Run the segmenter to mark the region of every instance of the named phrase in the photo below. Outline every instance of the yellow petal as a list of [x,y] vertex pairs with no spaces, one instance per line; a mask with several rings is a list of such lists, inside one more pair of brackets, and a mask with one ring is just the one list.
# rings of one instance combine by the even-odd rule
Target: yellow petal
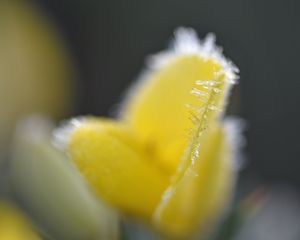
[[14,129],[16,122],[21,118],[30,113],[41,112],[47,114],[52,117],[59,118],[66,115],[70,111],[73,87],[71,82],[74,77],[74,70],[66,48],[61,38],[51,22],[47,18],[45,13],[30,1],[22,0],[1,0],[0,15],[1,20],[0,31],[0,107],[1,111],[0,126],[0,156],[7,151],[7,144]]
[[[173,50],[167,52],[159,55],[154,61],[147,73],[143,75],[138,84],[130,93],[125,102],[121,117],[126,120],[136,132],[138,136],[146,146],[146,150],[161,164],[171,173],[175,171],[189,139],[188,131],[194,126],[191,120],[191,116],[198,115],[201,110],[208,102],[212,103],[211,98],[218,95],[211,107],[219,116],[224,105],[228,90],[234,77],[234,72],[232,67],[229,62],[225,59],[214,45],[211,35],[202,43],[199,42],[194,32],[188,29],[178,29],[173,45]],[[219,94],[212,95],[213,91]],[[193,94],[198,96],[197,99]]]
[[184,239],[191,234],[199,231],[203,234],[213,222],[224,210],[229,199],[235,176],[234,171],[235,170],[232,159],[233,152],[228,143],[223,126],[214,123],[203,136],[199,136],[194,139],[179,170],[176,175],[174,181],[166,191],[154,215],[153,220],[155,226],[164,233]]
[[138,142],[136,142],[133,136],[122,123],[101,119],[92,118],[81,120],[79,124],[69,133],[67,149],[77,166],[91,185],[95,188],[99,195],[125,212],[149,218],[160,199],[162,193],[165,189],[168,182],[167,178],[150,160],[142,150]]
[[30,221],[29,220],[17,207],[10,203],[3,200],[1,200],[0,203],[0,239],[3,240],[39,240],[41,239],[35,231]]

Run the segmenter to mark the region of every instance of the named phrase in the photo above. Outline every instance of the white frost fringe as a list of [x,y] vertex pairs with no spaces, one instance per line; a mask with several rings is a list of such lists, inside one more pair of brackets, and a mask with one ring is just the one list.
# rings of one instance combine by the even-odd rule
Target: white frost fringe
[[199,39],[196,32],[191,28],[180,27],[174,31],[174,38],[170,45],[170,48],[166,50],[152,56],[148,57],[147,62],[148,67],[154,69],[159,69],[163,67],[171,61],[169,60],[178,56],[178,55],[195,54],[200,56],[205,59],[214,59],[222,65],[222,70],[225,74],[227,78],[231,83],[235,83],[239,69],[228,59],[222,53],[223,49],[215,44],[216,37],[213,33],[209,33],[203,40]]

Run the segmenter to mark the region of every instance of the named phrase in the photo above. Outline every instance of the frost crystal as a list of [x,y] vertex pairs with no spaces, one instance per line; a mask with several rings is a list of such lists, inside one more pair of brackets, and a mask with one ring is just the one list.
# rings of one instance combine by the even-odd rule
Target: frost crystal
[[222,52],[222,48],[217,46],[215,43],[215,36],[213,33],[209,33],[203,40],[199,39],[196,32],[191,28],[187,28],[181,27],[174,31],[174,39],[171,43],[170,48],[167,50],[151,56],[147,59],[148,67],[154,69],[159,69],[165,66],[170,60],[179,55],[186,54],[197,54],[204,58],[209,58],[214,59],[221,64],[223,73],[226,75],[226,79],[231,83],[235,83],[237,78],[237,73],[239,73],[239,69],[228,59],[224,56]]
[[81,126],[86,119],[88,117],[77,117],[62,123],[62,125],[53,131],[53,143],[55,146],[56,147],[62,150],[66,150],[67,147],[70,139],[71,135],[75,129]]

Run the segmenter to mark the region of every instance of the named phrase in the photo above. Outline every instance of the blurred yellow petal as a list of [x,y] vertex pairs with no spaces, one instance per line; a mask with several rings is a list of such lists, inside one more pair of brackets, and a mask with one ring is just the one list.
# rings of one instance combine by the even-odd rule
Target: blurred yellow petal
[[92,186],[98,191],[99,195],[127,213],[141,216],[148,218],[153,212],[160,199],[162,193],[165,189],[168,183],[168,178],[150,160],[134,137],[124,124],[110,120],[90,118],[79,120],[73,120],[73,131],[72,129],[72,121],[70,126],[65,129],[71,128],[68,139],[67,149],[77,166]]
[[156,210],[153,220],[155,226],[163,232],[177,237],[178,238],[185,239],[192,234],[199,232],[204,233],[210,230],[209,226],[221,216],[227,205],[234,184],[235,174],[235,167],[232,160],[233,156],[233,150],[229,144],[225,129],[218,124],[213,124],[203,136],[199,136],[192,140],[189,151],[186,154],[173,182],[166,191],[163,196],[162,201]]
[[0,9],[0,85],[0,107],[1,111],[0,126],[0,154],[6,151],[7,144],[18,119],[30,113],[41,112],[47,114],[52,117],[57,118],[64,116],[70,112],[72,95],[73,90],[71,81],[74,79],[74,72],[69,55],[62,39],[43,11],[33,4],[32,1],[20,0],[1,0]]
[[118,217],[112,209],[94,195],[87,186],[80,175],[69,160],[64,154],[53,147],[50,141],[51,125],[45,118],[33,117],[25,120],[19,124],[15,135],[15,139],[13,147],[13,158],[10,165],[10,178],[14,195],[20,200],[28,212],[39,226],[42,229],[52,238],[57,240],[62,239],[82,240],[91,239],[117,239],[118,235]]
[[31,223],[27,217],[21,212],[22,211],[12,204],[1,199],[0,204],[0,239],[3,240],[41,240],[40,236],[35,232],[33,227]]
[[157,56],[155,56],[147,71],[129,93],[124,105],[121,116],[136,132],[141,141],[146,145],[146,149],[153,157],[157,161],[171,173],[174,173],[186,147],[189,137],[188,132],[193,126],[191,119],[194,115],[198,116],[201,110],[213,96],[210,92],[215,91],[218,99],[210,107],[215,109],[216,114],[219,115],[224,106],[225,100],[230,84],[234,77],[234,73],[226,60],[214,45],[214,41],[213,36],[208,36],[208,38],[202,42],[198,42],[197,37],[193,31],[188,29],[179,29],[176,34],[172,49]]

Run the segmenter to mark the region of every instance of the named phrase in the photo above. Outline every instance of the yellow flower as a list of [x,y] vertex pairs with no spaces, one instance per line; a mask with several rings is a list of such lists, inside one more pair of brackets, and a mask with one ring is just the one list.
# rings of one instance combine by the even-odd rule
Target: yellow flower
[[0,239],[7,240],[39,240],[41,239],[35,231],[31,223],[26,217],[17,207],[10,203],[3,200],[1,200],[0,203]]
[[115,120],[102,118],[90,117],[74,119],[55,132],[56,143],[67,151],[81,172],[102,198],[114,205],[122,212],[135,217],[140,217],[167,236],[185,238],[199,231],[203,232],[208,225],[214,222],[224,209],[230,198],[235,176],[235,168],[233,160],[235,149],[228,137],[231,133],[228,128],[232,129],[232,121],[223,121],[223,113],[230,88],[236,78],[237,68],[221,54],[221,50],[214,45],[214,38],[211,34],[203,41],[198,40],[194,30],[181,28],[176,31],[171,49],[149,58],[148,67],[136,85],[130,90],[124,101],[119,118]]

